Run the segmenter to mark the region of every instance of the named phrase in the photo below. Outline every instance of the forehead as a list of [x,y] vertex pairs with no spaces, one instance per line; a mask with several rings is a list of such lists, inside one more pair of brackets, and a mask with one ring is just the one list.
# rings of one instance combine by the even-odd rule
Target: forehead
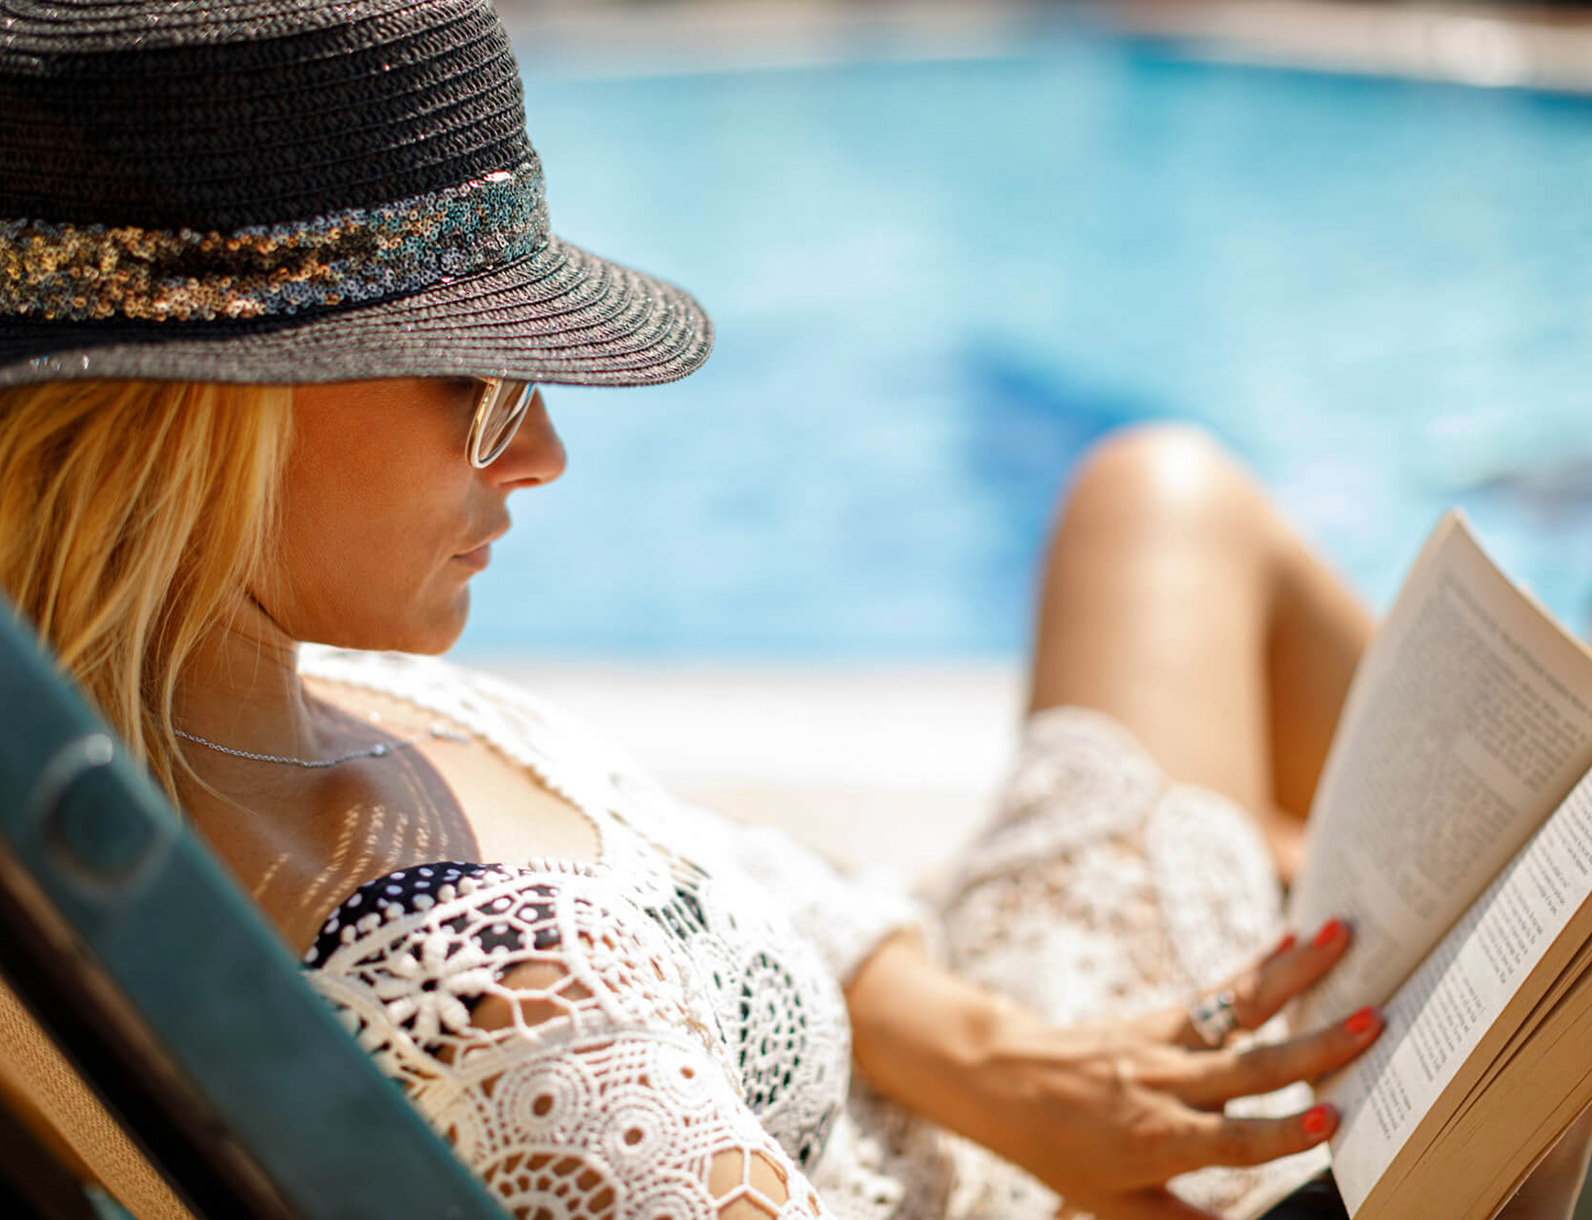
[[366,406],[400,408],[442,404],[455,405],[478,398],[486,383],[481,379],[466,377],[407,377],[296,384],[292,387],[295,406],[302,405],[319,409]]

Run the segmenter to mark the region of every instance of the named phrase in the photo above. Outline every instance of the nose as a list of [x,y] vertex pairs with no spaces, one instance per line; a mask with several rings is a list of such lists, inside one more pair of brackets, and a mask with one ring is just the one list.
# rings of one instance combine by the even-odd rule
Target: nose
[[492,483],[505,491],[551,483],[563,473],[567,464],[566,452],[545,408],[541,391],[538,387],[513,438],[497,459],[480,473]]

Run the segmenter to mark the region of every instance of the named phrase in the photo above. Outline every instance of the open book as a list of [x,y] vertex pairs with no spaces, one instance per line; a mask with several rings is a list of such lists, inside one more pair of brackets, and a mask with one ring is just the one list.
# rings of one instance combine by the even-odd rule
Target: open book
[[1387,1026],[1372,1050],[1317,1090],[1343,1117],[1331,1146],[1334,1174],[1354,1220],[1488,1220],[1592,1098],[1592,705],[1592,655],[1490,563],[1457,514],[1448,516],[1430,538],[1356,674],[1311,808],[1308,857],[1291,899],[1291,926],[1310,930],[1335,913],[1352,918],[1356,938],[1344,960],[1294,1012],[1295,1029],[1314,1029],[1368,1004],[1384,1005]]

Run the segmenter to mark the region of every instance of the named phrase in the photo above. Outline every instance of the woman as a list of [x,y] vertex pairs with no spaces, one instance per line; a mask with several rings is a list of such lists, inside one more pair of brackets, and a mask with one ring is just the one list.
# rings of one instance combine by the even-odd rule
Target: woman
[[[998,819],[967,855],[953,898],[932,914],[852,883],[775,833],[745,829],[674,801],[603,740],[518,690],[422,657],[453,644],[513,493],[557,479],[565,458],[533,382],[644,384],[685,375],[707,358],[710,324],[687,295],[567,246],[549,233],[540,167],[525,136],[517,72],[498,22],[480,0],[51,5],[8,2],[0,53],[0,314],[0,584],[282,932],[353,1034],[519,1217],[1021,1217],[1067,1209],[1126,1220],[1197,1217],[1276,1190],[1280,1171],[1238,1170],[1320,1148],[1336,1115],[1283,1095],[1242,1118],[1222,1105],[1333,1071],[1376,1039],[1379,1014],[1252,1050],[1234,1042],[1327,972],[1350,940],[1341,922],[1281,937],[1275,871],[1248,809],[1257,810],[1285,862],[1368,622],[1234,470],[1198,438],[1148,433],[1106,447],[1084,469],[1050,559],[1025,748]],[[1585,1162],[1571,1157],[1553,1180],[1562,1205]]]

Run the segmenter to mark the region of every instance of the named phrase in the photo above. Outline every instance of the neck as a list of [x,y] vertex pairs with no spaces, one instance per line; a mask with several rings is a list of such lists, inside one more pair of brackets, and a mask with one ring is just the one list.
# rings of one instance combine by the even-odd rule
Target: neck
[[192,734],[236,748],[293,757],[317,757],[321,744],[297,670],[298,645],[251,596],[236,616],[204,639],[194,651],[179,681],[174,700],[174,720],[178,727]]

